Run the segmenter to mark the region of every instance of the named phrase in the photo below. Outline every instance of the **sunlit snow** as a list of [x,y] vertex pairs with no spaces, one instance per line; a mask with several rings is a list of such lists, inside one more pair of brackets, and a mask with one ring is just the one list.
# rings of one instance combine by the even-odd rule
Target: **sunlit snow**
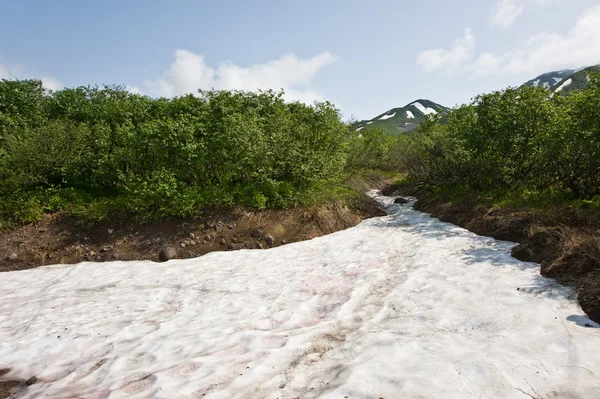
[[570,78],[568,79],[556,89],[555,89],[554,93],[557,93],[562,91],[563,89],[571,84],[572,84],[572,78]]
[[539,265],[517,261],[508,254],[513,244],[482,237],[401,205],[393,205],[390,197],[376,197],[387,206],[388,216],[370,219],[353,228],[330,235],[272,249],[212,253],[196,259],[171,261],[165,263],[139,262],[87,263],[46,267],[0,274],[0,368],[11,368],[1,379],[26,379],[35,375],[39,380],[25,391],[25,398],[338,398],[499,398],[552,397],[594,398],[600,391],[600,329],[584,327],[589,321],[571,297],[573,292],[539,276]]
[[355,130],[358,131],[359,131],[363,129],[365,127],[363,126],[360,127]]
[[533,82],[533,86],[538,87],[540,82],[540,79],[538,79]]
[[395,111],[393,114],[389,115],[385,115],[379,118],[379,120],[384,120],[392,118],[396,115]]
[[408,119],[412,119],[414,118],[414,114],[411,111],[407,110],[406,113],[407,113],[407,117]]
[[423,106],[420,102],[417,102],[410,104],[413,105],[421,112],[426,115],[429,114],[437,114],[437,111],[432,108]]

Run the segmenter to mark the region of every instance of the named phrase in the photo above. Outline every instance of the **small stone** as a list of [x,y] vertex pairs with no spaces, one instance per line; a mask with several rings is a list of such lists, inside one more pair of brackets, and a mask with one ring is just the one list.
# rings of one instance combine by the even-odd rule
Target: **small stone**
[[134,236],[138,236],[139,234],[140,233],[136,231],[135,233],[134,231]]
[[102,261],[102,257],[99,255],[95,257],[96,261]]
[[115,243],[116,246],[119,246],[123,244],[123,240],[117,240]]
[[162,249],[160,253],[159,254],[159,261],[164,262],[174,258],[177,256],[177,251],[172,247],[167,247],[163,249]]
[[30,378],[26,381],[25,385],[30,386],[36,383],[37,382],[37,378],[34,376]]
[[45,228],[40,228],[38,231],[42,233],[47,231],[48,229],[44,227]]
[[112,229],[108,229],[108,234],[112,234],[114,230]]
[[257,228],[253,228],[252,230],[251,228],[250,235],[254,238],[260,238],[263,234],[262,230],[261,230]]
[[95,251],[90,251],[89,254],[90,258],[91,257],[97,256],[96,255]]
[[215,235],[213,234],[208,234],[203,238],[207,241],[211,241],[215,239]]
[[196,235],[192,232],[190,233],[189,234],[189,238],[193,240],[196,239]]
[[264,249],[265,247],[263,243],[262,242],[258,242],[256,245],[256,248],[259,249]]
[[405,204],[409,202],[406,198],[403,197],[399,197],[394,200],[395,205],[396,204]]
[[196,245],[196,241],[192,240],[190,240],[189,243],[190,246],[194,246]]
[[113,250],[115,248],[111,245],[106,245],[102,247],[101,252],[108,252]]
[[226,245],[226,241],[223,237],[223,239],[221,239],[219,243],[221,244],[219,245]]
[[183,255],[184,258],[187,259],[195,258],[196,257],[195,253],[190,251],[186,251]]
[[180,245],[181,248],[185,248],[187,246],[185,242],[181,242]]
[[18,255],[16,253],[12,253],[9,257],[9,261],[10,260],[14,261],[18,259]]
[[266,236],[265,234],[264,241],[270,246],[272,246],[274,243],[274,239],[272,235],[268,234]]
[[232,224],[227,224],[227,227],[231,230],[233,230],[235,228],[235,224],[231,223]]
[[117,252],[113,252],[110,256],[110,260],[111,260],[115,261],[120,259],[120,257],[118,253]]
[[287,243],[286,240],[283,239],[280,241],[281,245],[285,245]]

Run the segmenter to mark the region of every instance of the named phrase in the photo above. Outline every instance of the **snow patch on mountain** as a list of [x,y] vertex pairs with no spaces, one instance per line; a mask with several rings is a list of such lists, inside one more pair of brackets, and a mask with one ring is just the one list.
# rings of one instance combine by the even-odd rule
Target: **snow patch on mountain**
[[395,111],[393,114],[389,115],[385,115],[379,118],[379,120],[384,120],[392,118],[396,115]]
[[426,115],[429,114],[437,114],[437,112],[435,109],[423,106],[420,102],[415,102],[411,104],[409,104],[415,106],[420,112]]

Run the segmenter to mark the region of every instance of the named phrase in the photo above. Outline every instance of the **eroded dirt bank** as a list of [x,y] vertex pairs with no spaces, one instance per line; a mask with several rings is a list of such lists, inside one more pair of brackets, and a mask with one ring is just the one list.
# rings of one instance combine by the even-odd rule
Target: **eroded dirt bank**
[[[543,213],[530,210],[506,209],[474,203],[451,203],[438,198],[417,194],[418,200],[415,205],[415,209],[428,213],[442,221],[452,223],[481,235],[519,243],[512,251],[512,256],[520,260],[540,263],[540,272],[542,276],[554,279],[563,284],[573,287],[577,293],[577,298],[582,308],[593,321],[600,322],[600,222],[574,210],[565,210],[553,213]],[[384,195],[415,195],[415,192],[407,192],[405,186],[391,185],[383,189]]]
[[174,219],[162,221],[141,223],[134,220],[107,220],[92,226],[81,225],[72,217],[60,214],[48,215],[38,224],[31,224],[0,234],[0,271],[22,270],[50,264],[70,264],[84,261],[139,260],[159,261],[174,258],[192,258],[214,251],[275,247],[283,244],[310,239],[354,226],[365,219],[385,214],[375,201],[365,196],[357,196],[351,200],[334,202],[312,208],[301,208],[282,210],[252,210],[241,208],[232,208],[207,210],[204,216],[198,219]]

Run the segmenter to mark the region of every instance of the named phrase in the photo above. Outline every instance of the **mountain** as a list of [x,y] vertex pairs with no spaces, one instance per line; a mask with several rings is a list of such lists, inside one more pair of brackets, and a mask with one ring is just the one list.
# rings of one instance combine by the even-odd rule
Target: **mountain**
[[525,85],[529,86],[544,87],[549,89],[553,87],[577,71],[566,69],[564,70],[556,71],[545,73],[525,83]]
[[579,70],[575,72],[558,83],[553,87],[551,89],[554,94],[559,93],[566,95],[575,90],[580,90],[586,88],[588,84],[589,80],[589,76],[590,72],[600,73],[600,65],[596,65]]
[[431,101],[423,99],[420,99],[400,108],[393,108],[382,114],[381,114],[370,120],[364,120],[357,123],[357,131],[374,128],[380,128],[387,131],[392,134],[399,134],[408,132],[414,129],[421,123],[425,121],[428,114],[444,114],[450,109],[441,105]]

